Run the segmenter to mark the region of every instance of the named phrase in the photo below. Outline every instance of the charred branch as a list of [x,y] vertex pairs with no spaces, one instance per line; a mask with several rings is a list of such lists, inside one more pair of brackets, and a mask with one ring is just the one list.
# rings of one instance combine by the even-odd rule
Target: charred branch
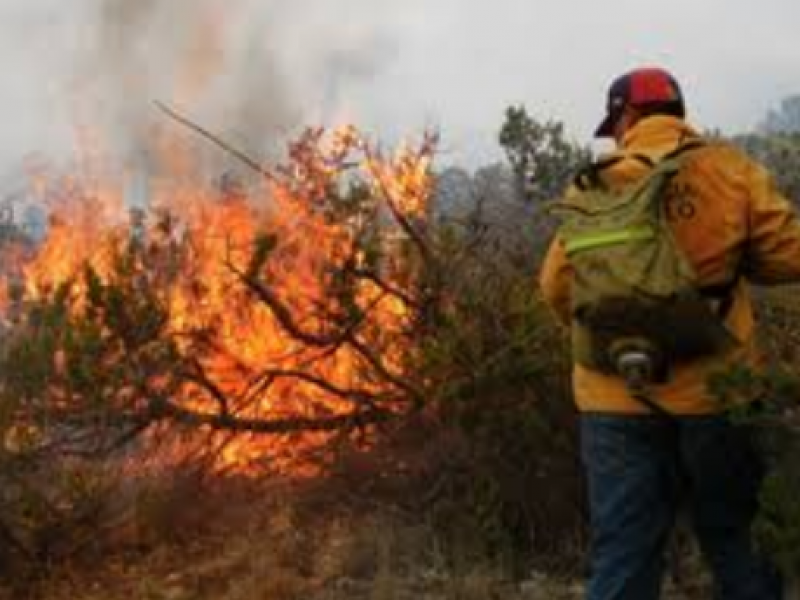
[[276,294],[260,281],[252,277],[248,277],[240,271],[236,271],[251,291],[270,308],[281,326],[294,338],[310,346],[321,347],[337,346],[345,344],[356,350],[377,373],[384,380],[405,391],[415,399],[419,399],[420,394],[411,384],[392,374],[378,355],[357,339],[354,326],[330,335],[324,335],[314,334],[303,330],[296,322],[293,315],[286,305],[278,298]]
[[348,340],[348,344],[367,362],[384,381],[390,383],[407,394],[415,406],[421,406],[424,398],[420,390],[409,382],[391,373],[389,369],[380,358],[378,354],[370,349],[354,337]]
[[327,347],[333,345],[341,344],[346,334],[339,332],[333,335],[323,335],[306,331],[297,323],[292,312],[269,287],[255,277],[249,276],[232,265],[228,266],[238,275],[249,290],[263,303],[268,306],[284,330],[297,340],[309,346],[316,347]]
[[271,310],[282,327],[296,339],[311,346],[324,347],[346,345],[354,349],[376,373],[382,380],[405,392],[415,404],[422,404],[422,395],[416,387],[398,376],[394,375],[377,354],[358,339],[353,326],[332,335],[324,336],[310,333],[303,330],[296,322],[291,312],[274,293],[260,281],[239,271],[238,274],[244,282]]
[[142,417],[153,423],[160,420],[167,420],[194,428],[209,428],[213,430],[240,433],[269,434],[276,435],[309,432],[333,432],[356,429],[387,422],[398,416],[390,412],[374,409],[333,416],[319,417],[293,417],[270,419],[247,418],[228,415],[205,413],[188,410],[164,399],[151,400],[150,412]]
[[387,295],[398,299],[406,306],[412,309],[419,309],[419,304],[411,295],[406,293],[399,287],[391,284],[381,277],[375,270],[353,267],[350,272],[357,277],[371,282],[376,285],[379,289]]
[[323,391],[330,396],[336,397],[351,403],[365,405],[375,409],[375,402],[386,398],[386,394],[379,394],[362,389],[352,389],[339,387],[330,381],[303,371],[288,369],[268,369],[263,372],[249,394],[252,398],[256,398],[278,380],[283,379],[291,379],[309,384]]
[[217,146],[230,154],[261,175],[272,183],[277,183],[275,176],[257,161],[211,132],[187,118],[183,116],[156,99],[153,104],[172,119],[184,126],[197,133]]
[[226,393],[213,381],[208,377],[204,368],[199,361],[192,360],[190,369],[187,373],[187,378],[207,391],[216,402],[219,407],[219,414],[224,417],[230,416],[230,412],[229,399]]

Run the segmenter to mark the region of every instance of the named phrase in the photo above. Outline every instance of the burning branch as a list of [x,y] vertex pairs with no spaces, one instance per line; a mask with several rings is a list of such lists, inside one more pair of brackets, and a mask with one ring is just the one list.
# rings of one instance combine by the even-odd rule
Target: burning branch
[[282,326],[292,337],[309,345],[324,348],[338,348],[343,345],[347,345],[353,348],[377,373],[383,380],[404,391],[419,405],[422,401],[422,395],[414,385],[391,373],[389,369],[375,352],[371,351],[366,345],[359,341],[355,332],[358,322],[342,330],[326,336],[310,333],[304,330],[295,322],[290,309],[262,282],[246,276],[244,273],[238,272],[244,283],[271,309]]
[[[366,165],[379,188],[393,217],[402,229],[415,244],[426,262],[433,263],[435,255],[429,245],[428,241],[412,222],[398,197],[407,192],[415,176],[425,175],[429,167],[429,159],[437,142],[437,135],[428,135],[420,149],[415,153],[402,156],[398,164],[393,168],[385,166],[383,159],[369,149],[365,150],[367,157]],[[429,193],[430,189],[412,189],[409,194],[413,200],[420,200],[415,197],[420,194],[425,195]],[[427,198],[423,202],[423,211]]]
[[215,134],[172,109],[160,101],[154,100],[155,106],[172,119],[200,135],[239,160],[272,183],[277,183],[275,176],[265,168],[257,161],[221,138],[219,135]]
[[188,410],[164,398],[150,400],[150,413],[144,416],[151,424],[164,420],[195,428],[209,428],[213,430],[237,433],[274,434],[284,434],[308,432],[338,432],[351,430],[386,422],[396,416],[386,411],[372,410],[355,412],[341,415],[321,417],[270,419],[236,417],[219,414],[203,413]]
[[[429,146],[385,162],[372,152],[353,128],[341,131],[328,146],[320,131],[310,130],[291,150],[291,163],[278,171],[281,180],[253,159],[161,103],[155,103],[167,116],[205,137],[277,185],[271,187],[267,211],[260,211],[244,197],[222,200],[219,193],[190,187],[174,193],[175,205],[154,202],[153,210],[136,213],[127,230],[114,221],[115,236],[94,235],[78,253],[71,244],[83,232],[76,218],[84,203],[73,201],[61,217],[64,226],[48,238],[36,266],[47,285],[33,285],[42,314],[22,319],[1,370],[15,375],[22,368],[34,369],[35,377],[0,379],[2,392],[20,397],[34,422],[43,413],[60,424],[47,435],[75,452],[112,448],[170,422],[201,431],[272,435],[320,433],[297,443],[320,444],[338,434],[394,419],[424,405],[426,380],[410,370],[425,314],[436,299],[430,285],[439,266],[434,239],[419,225],[427,215]],[[76,257],[66,276],[52,275],[60,256]],[[97,232],[97,208],[85,218]],[[262,443],[266,450],[280,452],[279,443]],[[63,230],[72,237],[54,237]]]

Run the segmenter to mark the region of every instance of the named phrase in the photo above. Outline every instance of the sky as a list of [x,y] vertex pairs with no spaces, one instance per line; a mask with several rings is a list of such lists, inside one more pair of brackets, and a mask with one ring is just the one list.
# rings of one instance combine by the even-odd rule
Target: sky
[[152,133],[152,124],[165,118],[153,107],[153,100],[162,100],[261,157],[279,154],[285,137],[305,125],[353,121],[370,135],[389,144],[434,127],[442,131],[444,160],[473,165],[501,156],[495,140],[507,105],[524,104],[535,117],[564,121],[574,140],[587,143],[602,113],[608,84],[618,74],[640,65],[658,65],[670,69],[683,86],[692,123],[733,133],[753,128],[784,96],[800,93],[800,3],[795,0],[660,0],[22,0],[0,0],[0,70],[4,78],[0,100],[3,130],[0,140],[0,175],[11,173],[30,155],[68,161],[87,125],[120,160],[134,161]]

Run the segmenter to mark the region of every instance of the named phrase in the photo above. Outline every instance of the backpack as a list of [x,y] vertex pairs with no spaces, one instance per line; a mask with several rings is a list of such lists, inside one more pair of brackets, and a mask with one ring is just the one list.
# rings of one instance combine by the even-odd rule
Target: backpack
[[[573,271],[572,288],[572,344],[575,362],[603,373],[627,377],[630,365],[637,367],[638,377],[650,383],[664,383],[674,365],[719,353],[737,343],[724,325],[720,307],[725,303],[729,307],[733,284],[712,291],[700,288],[694,269],[674,238],[667,216],[667,196],[670,184],[694,149],[704,145],[702,141],[694,140],[684,144],[655,164],[644,157],[638,157],[651,165],[649,173],[632,185],[612,190],[599,178],[599,170],[611,166],[608,161],[594,165],[594,170],[579,176],[577,194],[556,203],[550,208],[559,214],[561,222],[558,233]],[[714,306],[714,299],[723,301]]]

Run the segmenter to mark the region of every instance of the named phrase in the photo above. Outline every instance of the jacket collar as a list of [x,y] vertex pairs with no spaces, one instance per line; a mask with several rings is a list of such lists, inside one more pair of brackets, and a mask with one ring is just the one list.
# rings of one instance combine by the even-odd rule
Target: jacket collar
[[655,115],[643,119],[634,125],[624,136],[621,143],[621,150],[626,153],[639,154],[644,154],[656,157],[661,156],[673,150],[684,141],[698,137],[698,133],[682,119],[676,117],[664,115]]

